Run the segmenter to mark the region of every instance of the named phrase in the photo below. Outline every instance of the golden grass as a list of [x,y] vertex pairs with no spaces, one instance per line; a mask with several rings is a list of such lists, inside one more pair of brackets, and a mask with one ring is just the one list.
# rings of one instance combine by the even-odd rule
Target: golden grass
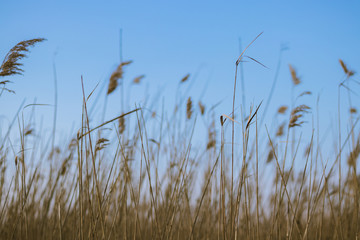
[[[307,134],[299,134],[305,124],[312,124],[311,118],[318,109],[303,104],[283,103],[274,113],[276,120],[272,130],[258,122],[258,117],[266,111],[261,103],[250,107],[249,117],[236,120],[234,105],[230,115],[215,113],[214,108],[188,95],[178,98],[169,119],[165,108],[150,104],[130,109],[119,109],[121,115],[98,124],[89,114],[88,97],[83,88],[83,108],[80,114],[81,122],[77,132],[67,140],[57,142],[53,148],[50,144],[41,145],[39,141],[48,142],[48,137],[31,121],[26,121],[23,116],[17,116],[19,129],[8,129],[18,133],[19,138],[12,138],[7,134],[0,137],[0,239],[213,239],[357,239],[359,234],[359,175],[357,171],[357,163],[360,153],[359,117],[356,110],[357,104],[350,104],[346,126],[346,133],[334,147],[324,146],[320,135],[314,130]],[[106,96],[114,91],[123,75],[123,67],[131,62],[122,62],[110,77]],[[193,140],[198,126],[192,119],[200,118],[207,130],[202,143]],[[293,67],[289,64],[291,80],[297,88],[300,81]],[[349,80],[353,75],[341,60],[340,65]],[[11,70],[4,70],[4,73],[21,74],[19,65]],[[189,83],[189,73],[180,82],[179,87]],[[141,85],[143,74],[129,83]],[[22,51],[40,40],[22,44]],[[341,156],[346,157],[346,163],[340,169]],[[231,136],[226,130],[230,123],[233,127]],[[310,95],[311,91],[303,91],[299,96]],[[198,101],[198,107],[193,107],[193,101]],[[236,63],[241,63],[242,54]],[[353,92],[347,91],[349,98]],[[236,112],[240,116],[245,114]]]
[[41,42],[45,40],[44,38],[38,38],[36,39],[26,40],[20,42],[16,45],[8,52],[3,61],[0,67],[0,75],[1,77],[14,75],[16,74],[20,74],[24,71],[21,69],[22,63],[18,63],[22,58],[26,57],[26,53],[28,52],[30,47],[32,47],[37,43]]

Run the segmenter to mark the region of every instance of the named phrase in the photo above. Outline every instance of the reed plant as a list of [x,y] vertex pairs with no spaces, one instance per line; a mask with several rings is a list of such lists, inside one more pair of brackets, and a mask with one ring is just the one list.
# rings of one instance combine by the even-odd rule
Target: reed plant
[[[344,72],[344,77],[339,84],[338,136],[334,140],[334,147],[324,146],[320,140],[319,105],[309,106],[301,103],[302,99],[312,93],[306,90],[300,93],[294,102],[283,102],[274,114],[275,124],[263,123],[274,89],[272,88],[266,101],[251,104],[240,109],[250,109],[247,117],[236,109],[238,67],[245,58],[265,66],[246,54],[246,48],[236,62],[233,102],[226,113],[216,112],[216,105],[208,105],[196,96],[190,96],[188,90],[195,79],[189,73],[179,80],[174,110],[170,111],[158,102],[158,97],[128,109],[123,103],[118,115],[106,120],[104,115],[108,95],[116,93],[118,85],[127,80],[124,76],[125,69],[130,66],[131,61],[121,62],[107,81],[107,90],[86,92],[81,77],[83,100],[78,129],[66,140],[48,144],[48,139],[54,139],[42,132],[32,120],[25,115],[22,106],[7,130],[2,122],[1,128],[6,134],[0,136],[0,239],[220,239],[359,239],[359,175],[356,170],[360,152],[359,104],[349,101],[348,105],[342,102],[344,97],[354,98],[353,82],[358,84],[355,73],[340,59],[340,66]],[[20,62],[30,47],[45,40],[39,38],[21,42],[9,51],[0,68],[1,98],[7,98],[5,92],[13,92],[6,87],[12,75],[23,73]],[[107,98],[100,120],[91,110],[89,100],[98,92]],[[292,92],[300,91],[301,81],[293,65],[289,65],[289,81],[293,81]],[[201,144],[193,139],[200,139],[197,129],[202,123],[207,129]],[[145,75],[138,75],[130,84],[140,88]],[[304,125],[312,125],[311,132],[303,133]],[[38,104],[27,105],[33,115]],[[343,115],[342,107],[348,107],[348,115]],[[275,75],[273,87],[278,79]]]

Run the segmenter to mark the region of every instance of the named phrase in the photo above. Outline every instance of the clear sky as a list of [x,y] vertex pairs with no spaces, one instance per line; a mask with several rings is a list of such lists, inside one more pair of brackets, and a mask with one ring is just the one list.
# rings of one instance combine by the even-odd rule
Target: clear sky
[[[130,109],[134,102],[141,103],[145,97],[143,93],[156,94],[160,88],[165,101],[173,102],[179,80],[189,72],[194,83],[187,93],[184,88],[182,94],[192,96],[195,103],[200,99],[209,106],[223,100],[216,111],[220,114],[231,114],[235,64],[239,51],[239,37],[243,47],[249,43],[262,31],[262,35],[245,53],[269,67],[263,67],[251,61],[243,64],[244,72],[247,110],[252,103],[256,105],[267,98],[275,73],[281,45],[286,45],[288,50],[284,51],[277,85],[266,122],[270,123],[274,112],[281,105],[289,102],[292,83],[287,64],[293,64],[303,83],[295,89],[295,96],[306,90],[313,91],[312,95],[301,101],[315,108],[317,98],[320,93],[321,114],[324,122],[323,131],[330,123],[329,118],[337,115],[337,88],[344,75],[338,61],[339,57],[352,69],[360,72],[360,1],[150,1],[13,1],[0,1],[0,55],[2,59],[10,48],[20,41],[40,37],[46,38],[47,42],[39,43],[24,61],[24,75],[9,78],[13,83],[7,86],[16,91],[16,95],[4,94],[0,99],[1,126],[5,126],[15,114],[22,101],[26,97],[26,104],[32,103],[36,97],[37,103],[54,104],[54,92],[53,62],[55,58],[58,83],[58,129],[69,134],[72,123],[79,123],[81,118],[82,95],[80,77],[84,77],[86,91],[90,92],[100,81],[99,90],[119,62],[119,28],[123,30],[122,59],[135,61],[125,71],[125,81],[131,82],[134,77],[142,74],[146,75],[141,86],[131,87]],[[118,91],[110,96],[107,118],[113,117],[120,113]],[[53,110],[49,107],[39,107],[37,113],[43,116],[51,129]],[[239,83],[236,106],[241,104],[241,91]],[[353,103],[359,102],[359,96],[353,96]]]

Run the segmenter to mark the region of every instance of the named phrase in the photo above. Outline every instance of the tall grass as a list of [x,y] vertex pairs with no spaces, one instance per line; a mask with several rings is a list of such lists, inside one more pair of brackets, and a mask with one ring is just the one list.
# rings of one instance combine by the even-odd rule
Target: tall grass
[[[293,103],[283,103],[274,115],[285,120],[269,129],[267,124],[262,124],[273,90],[270,90],[266,104],[255,103],[251,106],[249,116],[244,118],[245,113],[239,113],[240,119],[235,118],[235,106],[237,67],[245,55],[243,51],[236,64],[233,105],[228,107],[231,114],[216,113],[215,106],[209,106],[200,101],[196,104],[196,96],[182,95],[178,89],[174,110],[169,113],[157,100],[129,109],[121,107],[119,116],[100,122],[89,110],[89,101],[97,90],[87,93],[82,87],[83,104],[80,127],[68,140],[49,144],[49,137],[23,114],[22,105],[15,119],[16,125],[10,124],[9,131],[18,133],[18,138],[10,138],[11,134],[1,135],[0,162],[0,239],[358,239],[359,225],[359,178],[356,164],[360,154],[360,141],[358,105],[351,101],[354,94],[350,84],[357,82],[353,71],[340,59],[345,76],[339,85],[339,107],[347,105],[341,102],[345,96],[349,99],[349,114],[344,116],[340,108],[338,114],[338,138],[334,147],[323,146],[319,134],[319,109],[298,103],[309,91],[302,92]],[[7,77],[22,72],[18,60],[25,56],[22,52],[44,39],[36,39],[22,42],[10,50],[1,66],[0,76]],[[109,95],[116,91],[119,81],[123,81],[124,67],[132,62],[121,62],[110,78],[107,91],[99,94]],[[199,122],[205,124],[208,133],[202,144],[196,145],[193,140]],[[293,91],[301,82],[293,66],[289,65],[289,81],[293,81]],[[312,115],[314,119],[312,132],[302,134],[303,125]],[[193,80],[188,73],[179,82],[179,88]],[[140,75],[133,80],[133,84],[140,84],[145,75]],[[2,93],[7,90],[7,79],[1,81]],[[31,104],[30,115],[34,114],[37,104]],[[346,133],[342,132],[343,127],[347,128]]]

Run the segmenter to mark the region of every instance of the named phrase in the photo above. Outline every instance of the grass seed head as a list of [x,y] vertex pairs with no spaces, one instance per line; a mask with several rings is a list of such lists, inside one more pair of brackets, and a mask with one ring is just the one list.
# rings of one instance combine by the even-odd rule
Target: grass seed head
[[122,134],[125,130],[125,119],[126,118],[122,117],[120,118],[119,119],[119,133]]
[[35,132],[34,131],[32,128],[27,128],[24,135],[26,136],[31,135]]
[[33,39],[20,42],[16,45],[8,52],[3,61],[0,67],[0,76],[5,77],[3,76],[8,76],[18,74],[22,74],[23,70],[21,67],[23,64],[18,61],[25,57],[26,57],[26,53],[29,52],[29,48],[34,46],[35,44],[46,40],[47,39],[41,38],[35,38],[37,39]]
[[305,91],[301,93],[298,97],[298,98],[306,95],[310,95],[313,93],[310,91]]
[[278,112],[279,114],[283,114],[287,111],[288,107],[286,106],[281,106],[280,108],[279,106]]
[[309,156],[311,152],[312,146],[310,143],[306,148],[304,153],[304,157],[305,157]]
[[270,163],[274,158],[274,153],[272,149],[271,149],[268,154],[267,158],[266,163]]
[[284,129],[285,123],[284,123],[280,125],[276,133],[276,136],[283,136],[284,134]]
[[124,66],[128,65],[132,63],[132,61],[128,61],[120,63],[116,70],[113,72],[110,78],[107,94],[109,94],[111,93],[117,88],[118,84],[118,80],[122,78],[123,78],[123,66]]
[[292,79],[294,85],[297,85],[301,83],[301,82],[298,76],[297,75],[296,71],[289,63],[289,67]]
[[355,72],[348,69],[344,62],[340,59],[339,60],[340,64],[345,74],[349,77],[354,75],[355,73]]
[[198,104],[200,111],[201,115],[204,115],[205,111],[205,106],[201,103],[203,102],[199,101]]
[[187,105],[186,110],[187,119],[190,119],[192,115],[193,110],[192,109],[192,101],[190,96],[187,101]]
[[189,78],[190,76],[190,74],[185,75],[181,80],[180,83],[186,82]]
[[104,138],[101,138],[97,140],[95,147],[95,152],[102,150],[104,148],[108,145],[109,145],[109,140]]
[[308,113],[308,111],[311,108],[306,105],[300,105],[294,109],[293,110],[291,113],[290,121],[289,122],[289,126],[287,127],[291,128],[296,126],[300,126],[305,122],[303,121],[299,121],[299,119],[303,117],[303,114]]
[[207,149],[207,150],[212,148],[216,146],[216,134],[215,123],[213,120],[208,130],[208,141],[206,149]]
[[146,75],[141,75],[139,76],[135,78],[134,77],[133,83],[135,84],[139,84],[141,81],[145,76]]

